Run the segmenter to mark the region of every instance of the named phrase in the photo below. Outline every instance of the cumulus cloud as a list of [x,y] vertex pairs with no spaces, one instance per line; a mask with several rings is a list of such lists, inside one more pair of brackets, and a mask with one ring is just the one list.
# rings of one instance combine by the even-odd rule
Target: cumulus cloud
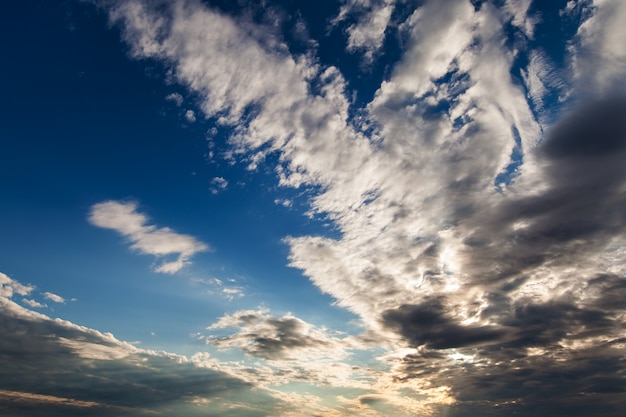
[[215,195],[226,189],[228,185],[228,181],[222,177],[214,177],[211,181],[211,185],[210,189],[211,193]]
[[34,287],[30,285],[25,285],[18,282],[14,280],[4,273],[0,272],[0,296],[10,298],[16,293],[20,295],[25,296],[29,295],[34,289]]
[[337,16],[333,19],[332,24],[334,26],[345,20],[350,16],[357,16],[357,22],[349,25],[346,29],[346,33],[348,37],[347,50],[351,52],[362,52],[365,63],[371,63],[382,48],[386,35],[386,30],[390,23],[392,14],[394,10],[396,1],[394,0],[384,0],[380,1],[370,0],[350,0],[344,2]]
[[164,261],[154,268],[156,272],[168,273],[172,274],[177,272],[189,263],[189,259],[196,253],[209,250],[209,246],[190,235],[180,234],[167,227],[159,228],[153,225],[148,225],[148,218],[143,214],[137,211],[137,204],[132,202],[105,201],[94,205],[91,209],[89,220],[95,226],[114,230],[126,237],[132,243],[131,248],[144,254],[148,254],[160,257],[171,255],[178,255],[174,261]]
[[23,303],[24,303],[32,308],[43,308],[48,306],[35,300],[29,299],[23,299]]
[[188,122],[192,123],[196,121],[196,116],[194,111],[192,110],[187,110],[185,113],[185,118]]
[[171,93],[166,96],[166,100],[174,102],[179,108],[182,104],[184,100],[182,95],[179,93],[173,92],[175,93]]
[[52,301],[56,303],[65,303],[65,299],[62,297],[56,294],[50,292],[46,292],[43,294],[45,298]]
[[253,356],[271,360],[279,360],[294,359],[299,356],[304,355],[314,360],[317,356],[332,355],[337,360],[346,355],[345,350],[349,345],[339,338],[331,336],[323,329],[319,329],[308,323],[289,314],[281,317],[270,316],[267,310],[245,310],[224,316],[206,329],[213,330],[233,327],[238,328],[238,333],[227,337],[208,339],[212,344],[222,347],[236,347]]

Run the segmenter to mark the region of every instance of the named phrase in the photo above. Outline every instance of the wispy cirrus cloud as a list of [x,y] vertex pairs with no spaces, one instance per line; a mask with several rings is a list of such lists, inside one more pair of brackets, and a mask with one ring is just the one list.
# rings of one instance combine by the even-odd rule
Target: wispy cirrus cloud
[[92,206],[88,220],[95,226],[114,230],[127,238],[131,243],[131,248],[144,254],[148,254],[160,257],[171,255],[178,255],[176,260],[163,262],[155,268],[156,272],[173,274],[182,269],[194,254],[209,250],[209,246],[190,235],[180,234],[167,227],[159,228],[153,225],[149,225],[147,216],[137,211],[138,205],[132,202],[105,201]]

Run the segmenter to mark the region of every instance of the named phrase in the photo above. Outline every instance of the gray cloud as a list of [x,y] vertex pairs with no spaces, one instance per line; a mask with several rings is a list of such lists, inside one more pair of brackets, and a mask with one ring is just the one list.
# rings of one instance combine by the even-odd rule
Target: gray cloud
[[382,316],[383,324],[398,331],[414,346],[423,346],[434,349],[443,349],[464,347],[502,342],[508,334],[506,329],[496,326],[464,326],[446,315],[447,310],[441,300],[435,299],[426,301],[419,305],[402,305],[396,309],[383,312]]
[[[24,309],[3,296],[0,300],[0,354],[3,365],[0,369],[0,409],[4,415],[34,416],[38,415],[57,416],[91,415],[96,416],[140,416],[165,413],[180,415],[230,415],[242,400],[248,405],[246,410],[238,410],[236,416],[262,416],[270,414],[277,401],[261,391],[252,391],[252,386],[238,378],[223,372],[199,367],[183,356],[142,350],[106,334],[57,319],[53,320],[43,315]],[[209,407],[199,406],[201,398],[208,401],[220,397],[220,404]]]

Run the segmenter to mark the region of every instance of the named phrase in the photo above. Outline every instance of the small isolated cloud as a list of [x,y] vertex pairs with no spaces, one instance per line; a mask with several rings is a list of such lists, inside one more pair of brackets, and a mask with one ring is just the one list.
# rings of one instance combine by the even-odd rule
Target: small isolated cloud
[[274,202],[276,205],[280,205],[287,208],[291,207],[293,203],[291,200],[287,199],[275,199]]
[[223,280],[216,278],[205,279],[199,278],[195,278],[191,280],[195,284],[206,286],[210,288],[207,292],[207,294],[214,295],[221,295],[229,301],[244,297],[245,295],[244,287],[235,285],[237,281],[233,279],[228,279],[229,284],[225,284]]
[[187,110],[185,114],[185,118],[188,122],[192,123],[196,121],[196,116],[194,111],[192,110]]
[[194,254],[209,250],[209,246],[190,235],[180,234],[167,227],[159,228],[153,225],[147,225],[148,217],[137,211],[137,204],[133,202],[124,203],[116,201],[106,201],[93,205],[88,219],[95,226],[114,230],[126,237],[132,243],[131,248],[141,253],[162,257],[172,255],[178,256],[175,260],[163,262],[154,269],[157,272],[174,274],[186,265]]
[[48,306],[45,304],[40,303],[35,300],[29,299],[23,299],[22,301],[27,305],[31,307],[32,308],[43,308]]
[[211,180],[211,185],[210,189],[211,193],[215,195],[222,191],[226,189],[228,185],[228,181],[222,177],[216,177]]
[[166,100],[169,101],[173,102],[179,107],[181,106],[184,100],[181,94],[177,93],[172,93],[166,96]]
[[53,293],[49,292],[46,292],[43,294],[45,298],[52,301],[56,303],[65,303],[65,299],[62,297]]
[[206,329],[213,330],[228,328],[236,328],[240,330],[235,334],[224,338],[208,339],[213,344],[221,347],[238,348],[252,356],[270,360],[285,360],[294,359],[305,353],[309,357],[346,356],[345,348],[348,347],[344,340],[331,335],[324,328],[318,328],[290,314],[279,317],[269,315],[267,309],[243,310],[230,315],[225,315]]

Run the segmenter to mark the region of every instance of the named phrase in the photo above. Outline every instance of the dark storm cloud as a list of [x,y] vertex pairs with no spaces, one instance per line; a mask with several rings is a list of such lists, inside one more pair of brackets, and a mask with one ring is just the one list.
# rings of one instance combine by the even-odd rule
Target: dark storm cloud
[[244,396],[257,399],[258,408],[235,414],[239,416],[258,416],[267,414],[265,407],[271,408],[272,400],[260,391],[252,392],[249,384],[222,372],[200,368],[181,356],[143,351],[116,340],[112,336],[39,315],[29,315],[28,311],[9,301],[4,301],[0,308],[0,358],[3,364],[0,368],[0,412],[8,416],[62,416],[85,415],[96,416],[147,415],[168,410],[174,414],[195,415],[226,415],[220,407],[209,410],[192,405],[193,398],[222,398],[226,407]]
[[431,299],[419,305],[403,305],[396,309],[385,311],[382,316],[384,326],[398,330],[412,346],[424,346],[434,349],[442,349],[462,347],[499,342],[507,336],[507,329],[489,326],[463,326],[447,315],[445,307],[440,299]]
[[465,224],[472,231],[465,240],[466,250],[463,255],[467,268],[474,274],[476,282],[490,282],[513,278],[549,262],[552,265],[564,265],[597,253],[614,237],[622,233],[626,225],[626,194],[624,190],[626,177],[626,99],[620,97],[581,106],[549,131],[545,140],[536,150],[535,157],[541,172],[541,180],[537,187],[543,187],[541,192],[529,195],[513,196],[476,215]]
[[[448,298],[427,298],[421,303],[403,305],[381,313],[381,324],[399,333],[409,346],[416,347],[416,353],[402,358],[399,380],[429,378],[437,384],[449,386],[458,402],[449,412],[452,417],[510,415],[552,416],[556,415],[613,417],[622,414],[626,404],[626,369],[623,315],[626,310],[626,279],[621,273],[609,273],[605,257],[626,230],[626,98],[620,97],[587,104],[579,107],[548,131],[545,140],[536,149],[533,156],[539,168],[537,186],[528,193],[514,189],[498,203],[459,221],[459,228],[467,231],[461,256],[466,288],[482,291],[487,305],[479,314],[480,321],[491,325],[465,325]],[[519,296],[519,291],[531,281],[544,279],[551,275],[554,288],[545,288],[544,298]],[[458,352],[472,359],[452,360],[449,352]],[[614,255],[615,262],[621,262],[620,252]]]
[[[530,415],[545,417],[557,415],[580,416],[617,416],[626,405],[626,363],[623,346],[626,340],[618,335],[624,332],[620,322],[607,319],[606,314],[595,311],[586,311],[569,306],[547,305],[519,306],[512,314],[508,324],[521,328],[518,339],[512,342],[460,348],[459,352],[474,358],[470,360],[451,360],[446,354],[446,350],[420,349],[414,354],[405,356],[401,362],[402,371],[399,375],[398,380],[427,378],[437,385],[450,387],[457,401],[450,411],[450,416]],[[616,339],[577,347],[565,342],[574,342],[583,336],[589,336],[588,331],[609,335],[614,334]],[[533,352],[529,347],[538,349]]]

